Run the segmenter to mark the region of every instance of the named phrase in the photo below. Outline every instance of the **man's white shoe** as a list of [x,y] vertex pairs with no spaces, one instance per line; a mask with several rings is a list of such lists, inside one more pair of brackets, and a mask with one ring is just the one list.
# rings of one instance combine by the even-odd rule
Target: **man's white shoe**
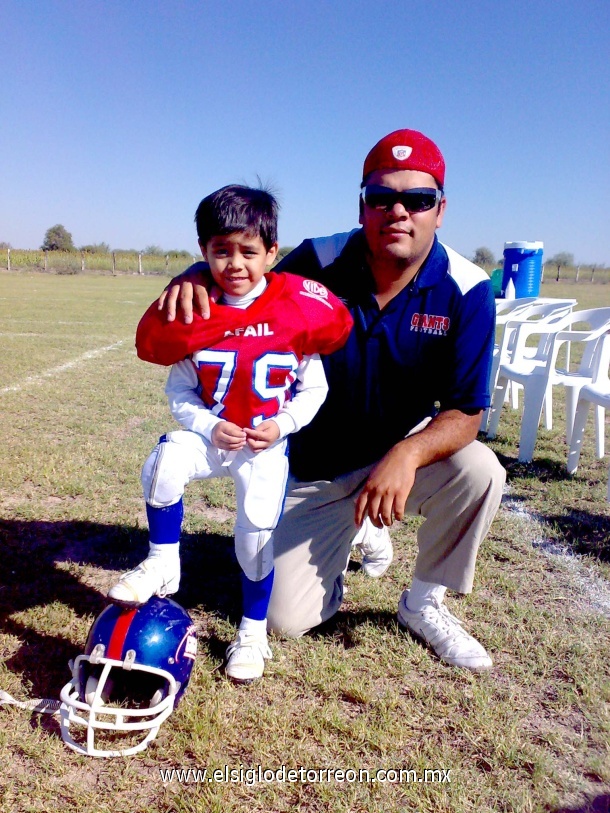
[[227,661],[225,671],[228,677],[237,682],[248,683],[263,676],[265,665],[265,659],[272,659],[272,653],[269,647],[266,636],[261,637],[245,630],[239,630],[237,637],[229,646],[226,651]]
[[362,569],[367,576],[377,578],[383,575],[389,567],[393,559],[393,547],[387,526],[377,529],[367,517],[351,544],[362,553]]
[[441,660],[451,665],[465,668],[475,672],[491,670],[493,663],[483,646],[464,630],[460,621],[443,605],[432,599],[432,603],[426,605],[423,610],[416,612],[410,611],[407,605],[408,593],[406,589],[401,596],[398,607],[398,623],[429,645]]
[[174,563],[162,562],[159,557],[149,556],[134,569],[122,575],[120,579],[108,592],[108,598],[114,602],[128,606],[138,606],[145,603],[154,595],[162,597],[176,593],[179,587],[180,579],[180,565],[178,560]]

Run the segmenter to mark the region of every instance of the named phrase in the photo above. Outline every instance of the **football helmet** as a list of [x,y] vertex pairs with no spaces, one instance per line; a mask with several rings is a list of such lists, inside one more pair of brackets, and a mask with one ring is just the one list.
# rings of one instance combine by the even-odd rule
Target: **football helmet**
[[[71,663],[72,679],[62,689],[60,715],[62,737],[67,746],[81,754],[98,757],[126,756],[144,750],[157,734],[160,726],[172,712],[188,685],[196,654],[196,634],[192,619],[180,605],[168,598],[152,597],[148,602],[133,609],[115,605],[109,606],[100,614],[91,627],[84,652]],[[96,748],[96,732],[146,732],[143,740],[135,745],[115,750]],[[75,739],[77,725],[85,728],[79,730],[80,737]]]

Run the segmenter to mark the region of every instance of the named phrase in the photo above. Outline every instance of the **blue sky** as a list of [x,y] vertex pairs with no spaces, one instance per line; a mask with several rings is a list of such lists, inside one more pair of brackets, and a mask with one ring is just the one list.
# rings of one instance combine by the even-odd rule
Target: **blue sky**
[[505,240],[542,240],[547,257],[562,250],[573,253],[578,262],[610,264],[610,61],[608,55],[610,4],[605,0],[521,0],[394,2],[311,0],[207,0],[143,1],[0,0],[2,39],[0,50],[0,239],[17,248],[38,248],[48,227],[60,222],[71,232],[76,245],[105,241],[115,248],[143,248],[150,244],[196,252],[193,214],[202,196],[229,182],[255,183],[258,175],[277,190],[281,202],[280,245],[296,245],[302,238],[348,230],[357,225],[357,197],[363,159],[372,145],[386,133],[405,126],[421,130],[436,141],[446,157],[448,210],[439,237],[467,257],[484,245],[500,257]]

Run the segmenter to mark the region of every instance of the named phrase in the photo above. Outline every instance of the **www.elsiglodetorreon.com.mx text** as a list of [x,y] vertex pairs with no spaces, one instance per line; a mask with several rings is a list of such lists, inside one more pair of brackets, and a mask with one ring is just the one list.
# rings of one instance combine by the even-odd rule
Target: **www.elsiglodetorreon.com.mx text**
[[320,783],[324,782],[351,783],[451,783],[451,769],[427,769],[420,771],[405,769],[354,769],[336,768],[308,769],[304,767],[290,768],[284,765],[274,769],[266,769],[261,766],[247,768],[242,765],[236,769],[226,766],[217,769],[199,768],[175,768],[159,769],[160,777],[164,783],[175,782],[182,784],[213,783],[239,783],[249,785],[264,783]]

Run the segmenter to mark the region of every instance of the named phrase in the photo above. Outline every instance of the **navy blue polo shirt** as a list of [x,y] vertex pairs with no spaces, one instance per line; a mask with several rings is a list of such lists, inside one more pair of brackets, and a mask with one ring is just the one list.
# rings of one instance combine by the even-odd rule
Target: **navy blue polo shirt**
[[354,325],[346,346],[323,359],[329,386],[328,397],[311,423],[290,437],[290,464],[292,475],[302,480],[330,479],[376,462],[422,420],[445,409],[476,410],[490,406],[488,389],[495,329],[495,302],[491,283],[486,273],[436,240],[417,277],[381,310],[374,296],[374,281],[366,260],[366,249],[362,229],[350,233],[305,241],[278,264],[277,270],[293,272],[320,281],[345,301],[354,318]]

